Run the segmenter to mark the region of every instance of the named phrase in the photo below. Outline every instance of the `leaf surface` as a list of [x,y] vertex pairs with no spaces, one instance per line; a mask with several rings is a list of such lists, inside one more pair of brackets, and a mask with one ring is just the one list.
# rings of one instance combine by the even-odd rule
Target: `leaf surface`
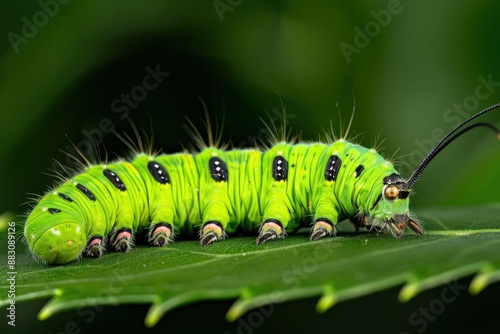
[[[400,301],[407,301],[422,291],[468,275],[476,274],[468,290],[475,295],[488,285],[500,279],[500,255],[496,251],[500,246],[500,204],[476,207],[426,210],[419,211],[420,218],[425,221],[426,234],[419,237],[409,233],[397,240],[389,234],[355,233],[348,222],[341,222],[338,236],[309,243],[307,232],[289,236],[285,239],[257,246],[253,236],[234,236],[210,246],[202,248],[197,240],[180,240],[164,248],[139,246],[129,253],[108,252],[101,259],[86,259],[63,266],[47,266],[36,263],[26,254],[20,251],[25,247],[17,241],[16,284],[16,302],[22,302],[40,298],[53,297],[39,313],[39,319],[45,319],[61,311],[89,306],[134,303],[150,303],[151,307],[145,319],[146,326],[154,326],[166,312],[182,305],[205,300],[236,299],[226,316],[229,321],[233,321],[249,310],[267,304],[277,304],[293,299],[318,296],[317,311],[322,312],[339,302],[401,285]],[[1,304],[7,305],[8,282],[8,270],[2,270],[0,290]],[[6,255],[2,255],[2,263],[7,263]],[[7,237],[3,230],[2,239]]]

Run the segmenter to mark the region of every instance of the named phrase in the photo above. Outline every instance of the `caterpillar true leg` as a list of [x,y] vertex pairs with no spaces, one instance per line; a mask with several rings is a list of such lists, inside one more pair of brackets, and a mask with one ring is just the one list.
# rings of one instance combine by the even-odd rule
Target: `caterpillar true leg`
[[358,214],[351,218],[350,217],[350,221],[354,224],[356,232],[359,232],[359,230],[361,227],[370,229],[369,217],[367,214],[359,213]]
[[423,235],[424,233],[420,223],[415,221],[410,218],[409,217],[407,221],[406,221],[405,225],[418,235]]

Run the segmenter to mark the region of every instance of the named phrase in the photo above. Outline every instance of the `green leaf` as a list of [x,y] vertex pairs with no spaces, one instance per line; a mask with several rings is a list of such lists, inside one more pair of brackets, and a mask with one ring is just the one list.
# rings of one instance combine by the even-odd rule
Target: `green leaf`
[[[339,302],[402,285],[399,299],[404,303],[420,292],[466,276],[476,274],[468,290],[475,295],[492,283],[500,280],[500,255],[495,251],[500,245],[500,231],[499,224],[500,204],[486,206],[419,211],[420,218],[425,221],[426,234],[419,237],[409,233],[399,240],[388,234],[355,233],[348,222],[340,223],[341,230],[336,237],[310,243],[305,233],[289,236],[285,239],[257,246],[253,237],[234,237],[207,247],[200,247],[197,240],[180,240],[164,248],[139,246],[129,253],[108,253],[100,259],[86,259],[63,266],[47,266],[36,263],[27,256],[21,256],[21,244],[17,244],[18,253],[15,272],[17,302],[52,297],[39,313],[39,319],[43,320],[61,311],[96,305],[136,303],[151,303],[150,308],[145,320],[146,326],[154,326],[166,312],[185,304],[206,300],[237,299],[226,314],[226,320],[233,321],[249,310],[268,304],[278,304],[294,299],[318,296],[317,311],[322,313]],[[1,298],[7,298],[9,271],[2,271],[0,291]],[[2,299],[1,304],[6,305],[10,300]]]

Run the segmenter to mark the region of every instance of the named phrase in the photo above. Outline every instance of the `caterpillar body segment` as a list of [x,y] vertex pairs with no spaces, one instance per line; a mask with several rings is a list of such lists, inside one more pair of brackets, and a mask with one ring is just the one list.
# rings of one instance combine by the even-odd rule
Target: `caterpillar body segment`
[[261,186],[262,164],[262,153],[257,150],[242,150],[224,151],[212,148],[206,148],[195,157],[197,166],[200,171],[200,207],[202,211],[202,227],[200,235],[200,241],[202,245],[207,245],[215,241],[224,239],[227,233],[232,234],[238,230],[247,233],[253,232],[260,221],[260,212],[258,198]]
[[374,218],[370,225],[383,225],[392,215],[408,215],[408,200],[380,201],[374,207],[370,207],[381,194],[385,179],[397,171],[375,151],[341,140],[328,145],[323,143],[296,144],[278,143],[265,152],[255,149],[223,151],[215,148],[206,148],[196,155],[185,153],[155,156],[140,154],[131,162],[121,161],[105,165],[95,165],[60,186],[41,200],[29,215],[25,228],[26,239],[34,256],[45,262],[59,264],[66,263],[83,255],[99,258],[106,247],[119,251],[129,251],[133,246],[134,236],[143,229],[148,229],[149,244],[163,246],[173,241],[174,233],[192,234],[199,230],[201,245],[207,245],[237,231],[248,233],[258,232],[257,243],[284,237],[300,228],[314,223],[311,240],[335,234],[335,224],[341,219],[353,217],[362,213]]

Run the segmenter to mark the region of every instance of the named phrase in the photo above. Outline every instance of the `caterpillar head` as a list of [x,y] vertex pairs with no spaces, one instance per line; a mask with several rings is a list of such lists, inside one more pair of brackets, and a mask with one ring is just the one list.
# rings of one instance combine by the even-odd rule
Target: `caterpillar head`
[[406,180],[396,173],[392,174],[384,178],[382,182],[382,187],[375,187],[373,197],[377,198],[367,214],[360,217],[359,221],[354,223],[358,226],[362,226],[379,231],[388,228],[394,236],[399,237],[402,235],[405,227],[409,228],[419,235],[424,233],[418,221],[410,218],[409,207],[409,197],[411,190]]
[[86,235],[81,223],[75,220],[72,215],[68,214],[57,209],[47,207],[39,203],[31,213],[26,221],[24,233],[29,248],[34,257],[44,263],[51,264],[65,264],[79,257],[86,245]]
[[[493,131],[500,140],[500,131],[492,123],[481,122],[470,124],[469,123],[478,117],[494,109],[500,107],[500,103],[489,107],[473,115],[458,125],[442,138],[428,153],[407,180],[402,179],[399,174],[395,173],[391,174],[383,179],[383,184],[382,189],[375,187],[379,193],[373,206],[368,210],[368,214],[362,214],[353,221],[358,226],[363,226],[378,229],[382,229],[386,227],[397,237],[401,236],[405,227],[409,228],[418,234],[424,234],[419,222],[410,218],[409,209],[409,196],[411,189],[415,184],[429,163],[448,145],[463,134],[476,127],[485,127]],[[372,193],[372,198],[378,195]]]

